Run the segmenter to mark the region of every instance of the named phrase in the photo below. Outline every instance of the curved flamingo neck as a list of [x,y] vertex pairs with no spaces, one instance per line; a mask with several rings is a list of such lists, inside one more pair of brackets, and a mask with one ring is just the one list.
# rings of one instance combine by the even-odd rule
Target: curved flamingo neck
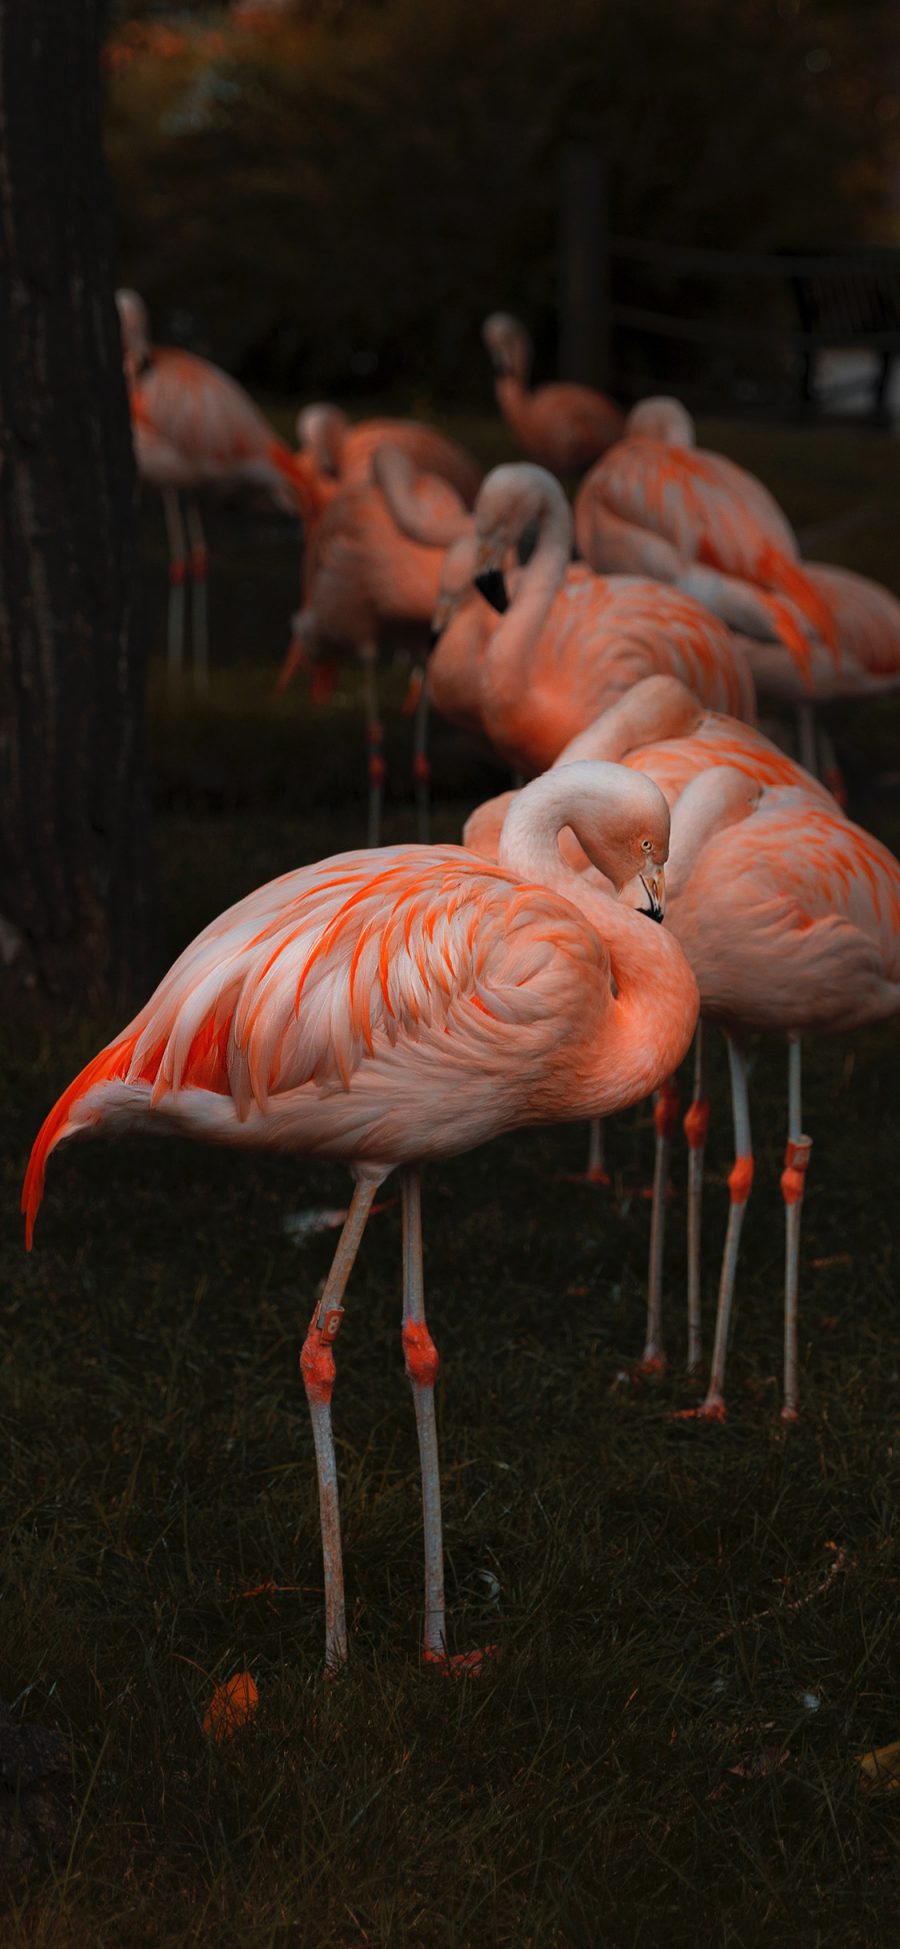
[[517,580],[509,608],[491,637],[485,661],[483,692],[486,717],[518,708],[527,689],[528,665],[565,576],[571,557],[573,530],[571,512],[561,489],[543,500],[538,511],[539,532],[536,548]]
[[416,468],[410,457],[399,448],[386,443],[377,448],[372,461],[372,473],[383,494],[395,524],[408,538],[425,546],[446,549],[470,530],[471,520],[460,497],[449,483],[436,476]]
[[691,691],[677,677],[651,677],[636,685],[569,743],[554,762],[558,766],[586,759],[618,761],[639,747],[690,734],[697,730],[708,714]]
[[495,396],[503,417],[523,447],[527,449],[531,446],[532,423],[531,409],[533,396],[527,387],[527,369],[524,376],[509,373],[497,378],[495,385]]
[[702,772],[690,782],[678,799],[672,813],[669,863],[667,869],[669,897],[676,898],[683,891],[704,849],[718,832],[749,817],[761,800],[763,789],[744,773],[731,766],[718,766]]
[[[649,1092],[660,1079],[660,1050],[672,1051],[674,1067],[688,1044],[699,1007],[698,985],[674,937],[644,915],[596,887],[586,875],[566,865],[559,851],[559,833],[568,825],[597,867],[606,871],[601,837],[604,809],[621,817],[634,775],[612,766],[590,765],[545,773],[518,793],[505,817],[498,852],[499,865],[520,877],[550,887],[577,908],[600,937],[609,954],[613,992],[612,1007],[599,1029],[595,1063],[632,1101]],[[592,1065],[591,1023],[585,1022],[584,1109],[596,1100],[597,1077]],[[590,772],[590,831],[586,830],[586,773]]]

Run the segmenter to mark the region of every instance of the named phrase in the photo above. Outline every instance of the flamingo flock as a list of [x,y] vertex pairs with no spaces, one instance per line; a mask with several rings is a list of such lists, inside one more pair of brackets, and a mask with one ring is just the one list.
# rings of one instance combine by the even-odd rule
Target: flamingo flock
[[[588,388],[557,384],[530,390],[531,340],[509,313],[494,313],[483,326],[501,412],[526,457],[488,474],[439,431],[412,421],[372,420],[357,428],[324,402],[299,414],[296,451],[278,439],[237,384],[205,361],[151,344],[145,309],[134,292],[118,298],[139,470],[163,494],[170,545],[169,669],[181,676],[189,582],[196,682],[207,682],[206,553],[196,496],[216,485],[248,483],[304,523],[302,593],[278,687],[308,668],[320,696],[338,658],[360,663],[366,702],[370,844],[285,874],[225,911],[186,948],[142,1010],[66,1089],[37,1134],[22,1193],[29,1248],[51,1152],[76,1135],[154,1128],[221,1144],[333,1159],[348,1167],[355,1188],[300,1355],[319,1481],[328,1670],[348,1657],[333,1405],[337,1339],[351,1275],[379,1185],[400,1172],[403,1238],[401,1348],[413,1395],[420,1453],[425,1561],[423,1658],[441,1669],[477,1669],[480,1653],[449,1654],[434,1391],[439,1359],[426,1317],[422,1252],[422,1170],[518,1127],[591,1121],[591,1177],[602,1178],[602,1121],[653,1096],[656,1149],[642,1371],[662,1369],[665,1188],[680,1104],[677,1072],[694,1044],[688,1113],[687,1365],[701,1363],[701,1235],[709,1028],[726,1036],[735,1148],[706,1396],[683,1413],[707,1424],[724,1419],[726,1360],[742,1233],[754,1176],[746,1038],[774,1034],[787,1043],[783,1420],[799,1415],[799,1228],[812,1144],[802,1125],[801,1045],[809,1035],[844,1035],[900,1010],[900,865],[846,814],[822,778],[816,700],[883,693],[900,679],[900,603],[852,573],[802,561],[791,526],[763,484],[720,455],[698,450],[691,418],[677,400],[650,398],[628,414]],[[481,738],[525,782],[474,810],[457,846],[428,838],[428,709]],[[403,639],[418,673],[414,765],[420,843],[380,845],[385,766],[377,677],[379,656]],[[756,726],[757,695],[798,712],[797,758]],[[572,512],[560,478],[583,474]]]

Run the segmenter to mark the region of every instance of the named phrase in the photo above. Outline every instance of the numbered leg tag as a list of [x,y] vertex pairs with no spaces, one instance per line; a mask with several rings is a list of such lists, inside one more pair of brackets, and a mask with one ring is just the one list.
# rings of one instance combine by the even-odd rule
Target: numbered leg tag
[[341,1306],[331,1309],[326,1313],[319,1330],[321,1343],[332,1344],[337,1337],[344,1315],[344,1310]]

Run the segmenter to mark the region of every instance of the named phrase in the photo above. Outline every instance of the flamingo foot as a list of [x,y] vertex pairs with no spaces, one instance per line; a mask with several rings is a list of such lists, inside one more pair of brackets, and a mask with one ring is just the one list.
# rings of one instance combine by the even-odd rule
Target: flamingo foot
[[634,1376],[644,1378],[654,1378],[663,1376],[667,1369],[667,1358],[663,1351],[645,1350],[643,1357],[634,1369]]
[[467,1653],[449,1654],[443,1651],[436,1651],[423,1644],[422,1655],[423,1663],[434,1668],[441,1670],[444,1675],[457,1676],[480,1676],[487,1660],[498,1657],[500,1648],[496,1645],[489,1645]]
[[724,1399],[721,1395],[711,1395],[696,1407],[680,1410],[673,1414],[673,1420],[700,1420],[713,1423],[722,1424],[727,1420],[727,1411]]
[[785,1405],[781,1408],[780,1415],[780,1420],[786,1424],[797,1424],[800,1419],[799,1410],[794,1406]]

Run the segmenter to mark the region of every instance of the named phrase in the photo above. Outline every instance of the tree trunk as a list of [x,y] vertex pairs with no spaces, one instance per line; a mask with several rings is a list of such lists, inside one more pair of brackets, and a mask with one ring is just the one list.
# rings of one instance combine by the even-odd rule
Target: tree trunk
[[111,197],[102,152],[99,59],[104,0],[0,0],[0,641],[0,958],[46,993],[89,1003],[132,993],[146,980],[149,936],[148,831],[144,723],[144,674],[129,642],[129,607],[134,581],[136,485],[114,292]]

